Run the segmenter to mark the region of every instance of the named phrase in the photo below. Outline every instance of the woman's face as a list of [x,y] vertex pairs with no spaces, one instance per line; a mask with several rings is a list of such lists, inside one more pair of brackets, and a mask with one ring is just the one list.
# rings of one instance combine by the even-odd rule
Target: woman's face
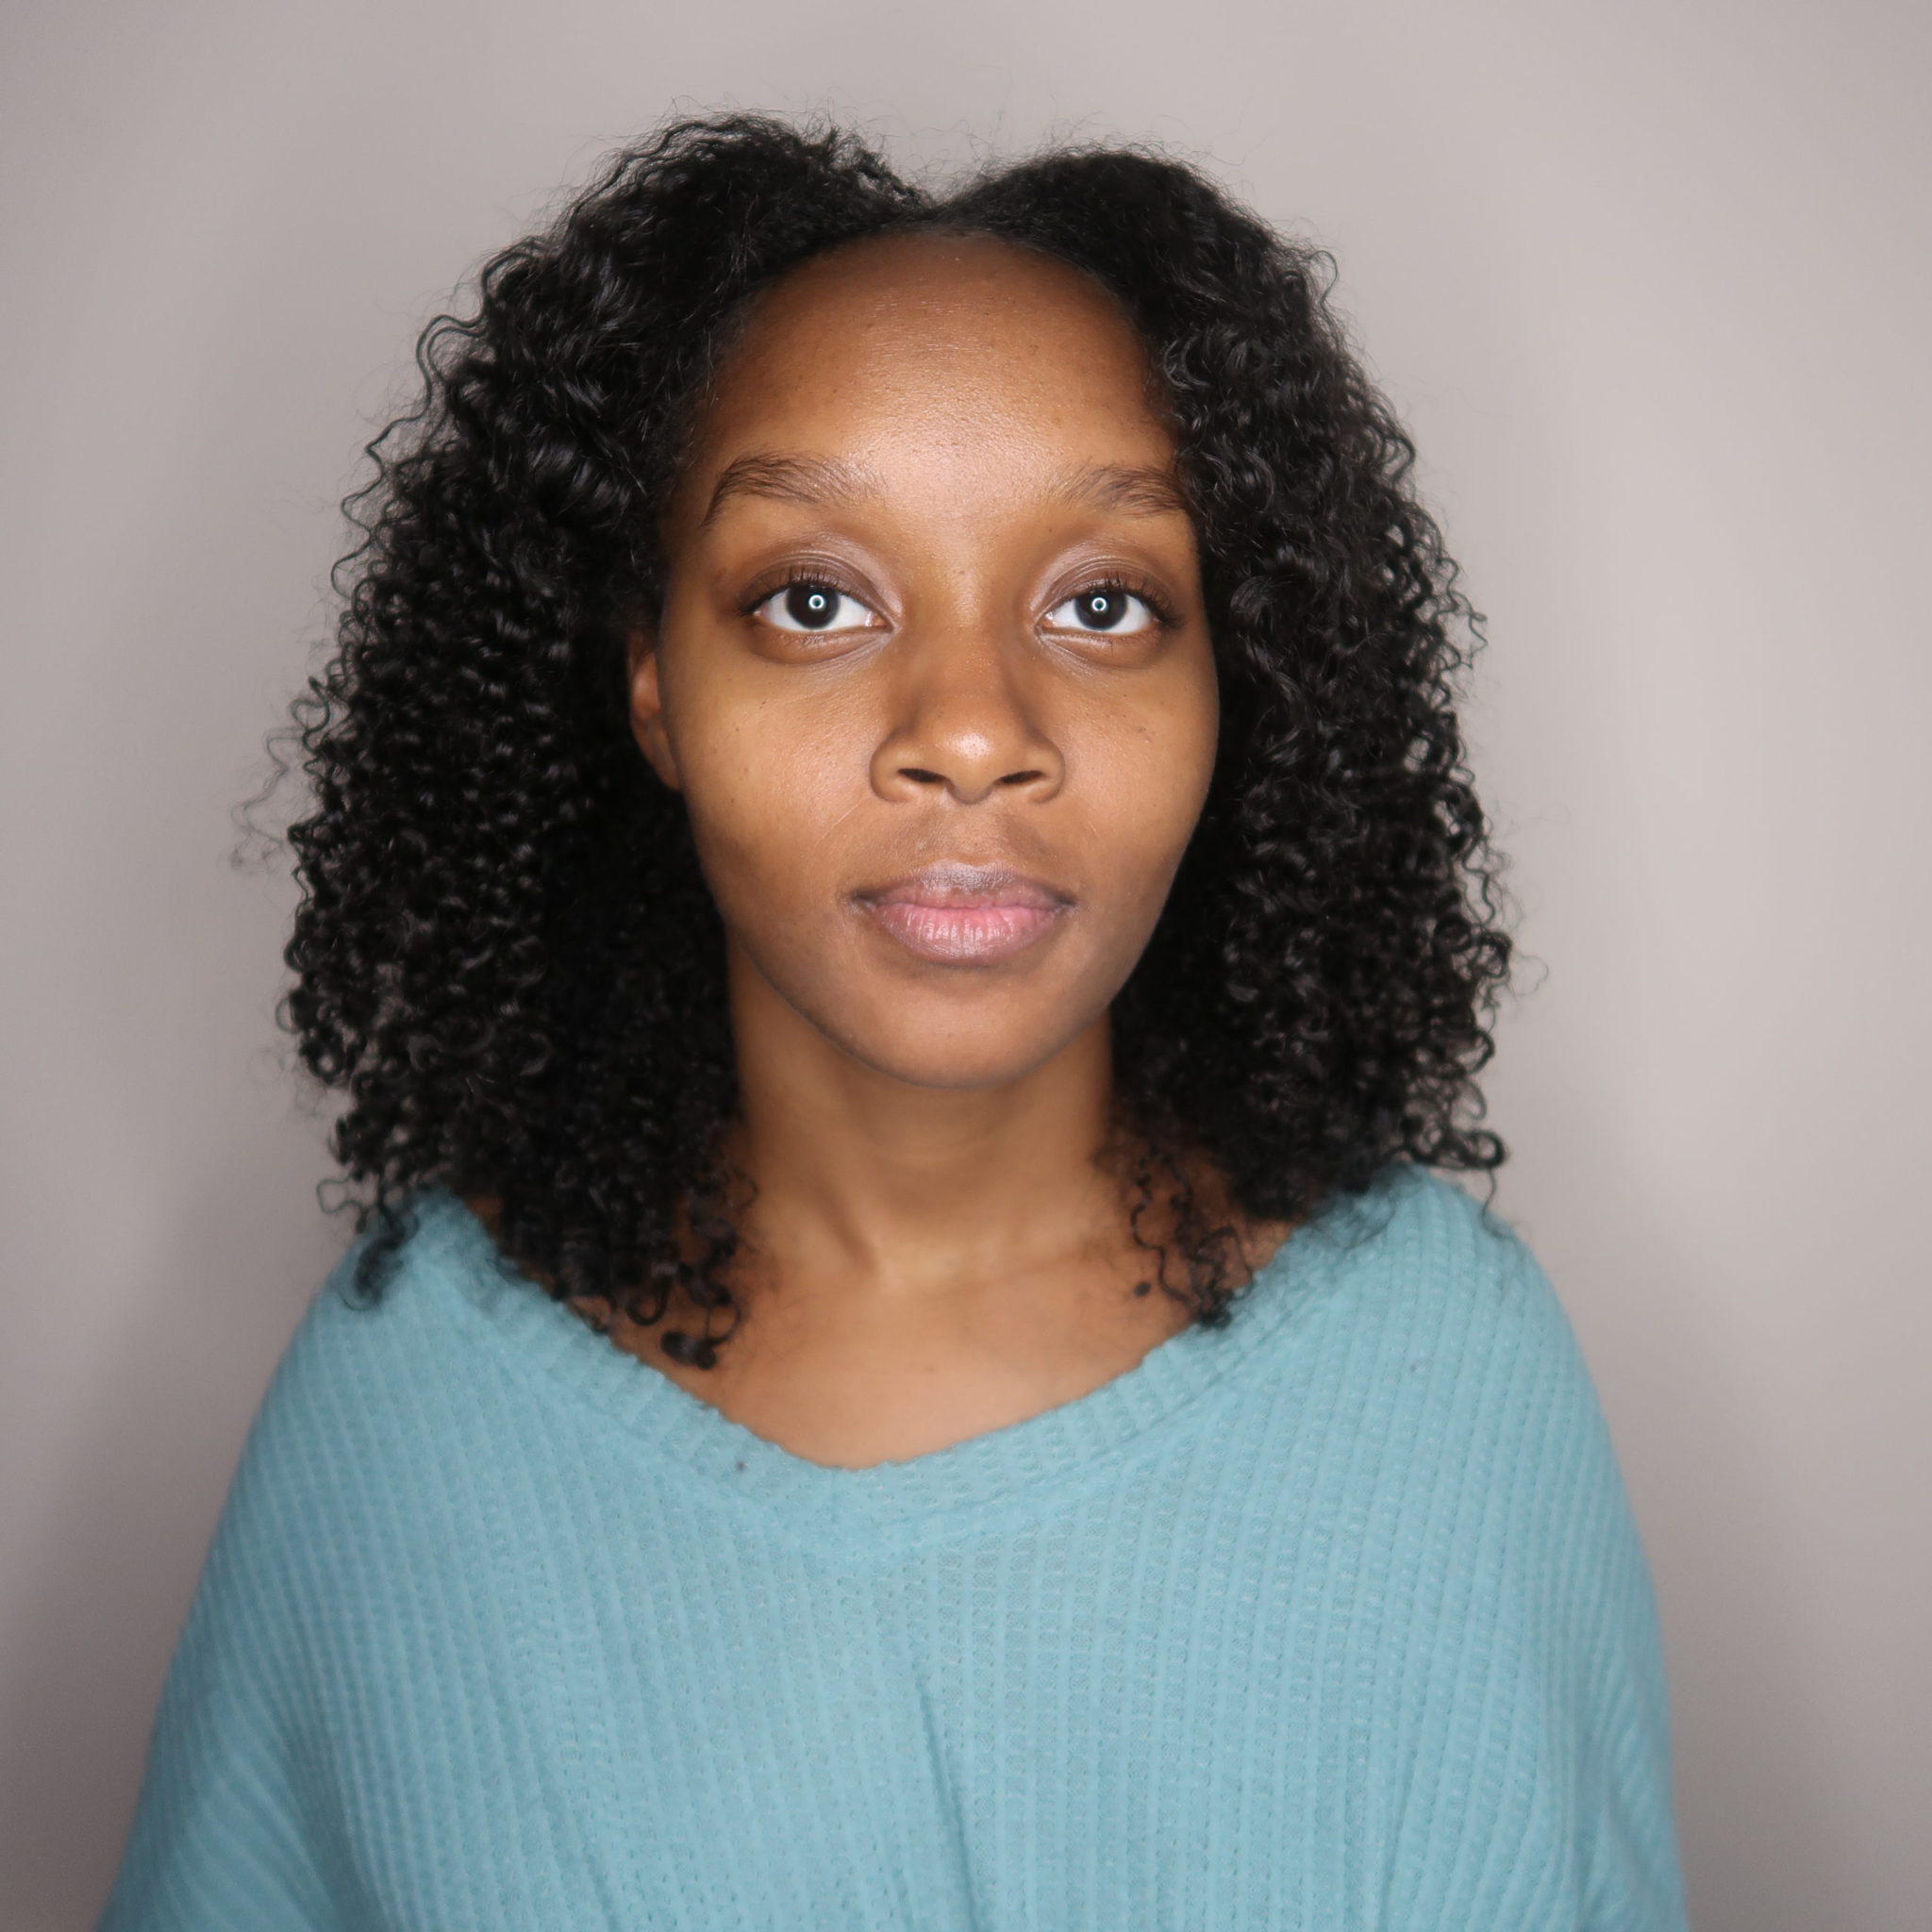
[[735,997],[774,995],[844,1053],[878,1072],[924,1087],[973,1088],[1008,1082],[1039,1066],[1100,1019],[1146,944],[1203,804],[1216,744],[1216,687],[1191,525],[1176,491],[1174,442],[1151,402],[1145,351],[1109,295],[1070,268],[988,239],[924,236],[869,242],[815,259],[766,294],[726,360],[667,519],[668,581],[660,625],[634,654],[634,724],[654,768],[686,796],[701,860],[729,936]]

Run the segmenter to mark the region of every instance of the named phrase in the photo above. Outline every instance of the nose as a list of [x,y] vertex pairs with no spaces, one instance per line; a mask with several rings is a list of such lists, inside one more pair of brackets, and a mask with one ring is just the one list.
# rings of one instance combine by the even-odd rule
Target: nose
[[1005,641],[991,626],[975,625],[915,639],[902,637],[890,724],[873,758],[872,782],[877,794],[890,800],[943,794],[966,805],[1008,792],[1036,802],[1055,795],[1065,779],[1063,755],[1039,715],[1038,693],[1028,693],[1024,672]]

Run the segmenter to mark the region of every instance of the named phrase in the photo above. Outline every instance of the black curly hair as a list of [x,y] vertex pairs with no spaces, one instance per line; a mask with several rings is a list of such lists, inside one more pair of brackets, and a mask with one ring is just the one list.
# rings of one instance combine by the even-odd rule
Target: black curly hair
[[[1294,1223],[1337,1192],[1360,1193],[1390,1160],[1492,1171],[1505,1158],[1475,1087],[1511,951],[1499,916],[1499,868],[1464,759],[1453,689],[1479,630],[1435,526],[1408,485],[1414,451],[1328,310],[1328,258],[1279,237],[1189,166],[1137,148],[1059,149],[982,173],[943,196],[908,183],[850,132],[738,115],[680,121],[615,158],[551,225],[486,265],[474,315],[434,320],[419,343],[423,399],[371,444],[375,478],[346,506],[362,540],[337,569],[343,604],[335,656],[295,707],[313,809],[290,830],[303,895],[286,957],[296,979],[284,1009],[307,1068],[345,1098],[332,1141],[367,1231],[356,1281],[374,1299],[425,1187],[492,1198],[503,1249],[558,1299],[592,1298],[648,1326],[681,1301],[706,1311],[700,1333],[660,1337],[673,1357],[706,1367],[742,1314],[726,1281],[745,1197],[722,1151],[737,1105],[720,921],[700,874],[682,800],[651,774],[628,729],[625,640],[661,594],[658,522],[709,373],[755,295],[812,257],[863,238],[934,228],[999,237],[1090,274],[1125,307],[1164,389],[1197,536],[1224,719],[1211,791],[1159,924],[1112,1010],[1118,1115],[1132,1154],[1135,1237],[1158,1255],[1160,1285],[1212,1326],[1238,1290],[1228,1236],[1198,1202],[1188,1162],[1205,1154],[1240,1213]],[[1141,1234],[1158,1200],[1165,1235]]]

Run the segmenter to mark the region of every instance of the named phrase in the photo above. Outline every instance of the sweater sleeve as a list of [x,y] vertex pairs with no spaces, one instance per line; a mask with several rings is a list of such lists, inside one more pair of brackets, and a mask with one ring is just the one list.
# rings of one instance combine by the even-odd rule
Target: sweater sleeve
[[1600,1608],[1580,1724],[1585,1737],[1579,1794],[1586,1852],[1583,1924],[1586,1932],[1683,1932],[1686,1921],[1674,1825],[1666,1685],[1657,1608],[1648,1567],[1601,1420],[1594,1432],[1606,1521],[1594,1563],[1585,1565],[1578,1580],[1583,1591],[1597,1594]]
[[1521,1441],[1530,1459],[1521,1477],[1528,1527],[1523,1597],[1540,1608],[1524,1618],[1525,1628],[1541,1628],[1545,1646],[1531,1667],[1545,1686],[1547,1728],[1571,1768],[1562,1798],[1575,1831],[1574,1921],[1579,1932],[1685,1932],[1685,1908],[1675,1834],[1666,1681],[1658,1616],[1650,1572],[1599,1398],[1567,1314],[1533,1255],[1512,1239],[1525,1368],[1541,1387],[1540,1427],[1532,1426]]
[[300,1403],[291,1401],[291,1364],[315,1319],[312,1310],[263,1398],[230,1487],[158,1707],[132,1830],[97,1932],[333,1932],[356,1924],[332,1846],[327,1793],[308,1772],[318,1756],[305,1748],[307,1685],[297,1592],[292,1587],[288,1545],[302,1521]]
[[1380,1901],[1389,1925],[1416,1928],[1481,1924],[1488,1932],[1684,1932],[1663,1654],[1650,1572],[1597,1391],[1565,1307],[1519,1234],[1443,1184],[1420,1196],[1415,1224],[1426,1238],[1402,1274],[1415,1284],[1401,1334],[1417,1394],[1413,1426],[1394,1439],[1393,1483],[1427,1533],[1407,1539],[1426,1645],[1427,1691],[1404,1691],[1414,1753],[1389,1781],[1397,1795],[1390,1889]]

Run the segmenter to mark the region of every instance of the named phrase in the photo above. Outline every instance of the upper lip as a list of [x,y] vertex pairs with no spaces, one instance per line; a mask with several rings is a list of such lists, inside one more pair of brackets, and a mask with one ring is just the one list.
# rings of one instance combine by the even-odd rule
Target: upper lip
[[940,860],[858,892],[856,897],[874,904],[897,903],[971,908],[1015,905],[1052,911],[1071,903],[1071,895],[1031,876],[997,864],[976,864],[959,860]]

